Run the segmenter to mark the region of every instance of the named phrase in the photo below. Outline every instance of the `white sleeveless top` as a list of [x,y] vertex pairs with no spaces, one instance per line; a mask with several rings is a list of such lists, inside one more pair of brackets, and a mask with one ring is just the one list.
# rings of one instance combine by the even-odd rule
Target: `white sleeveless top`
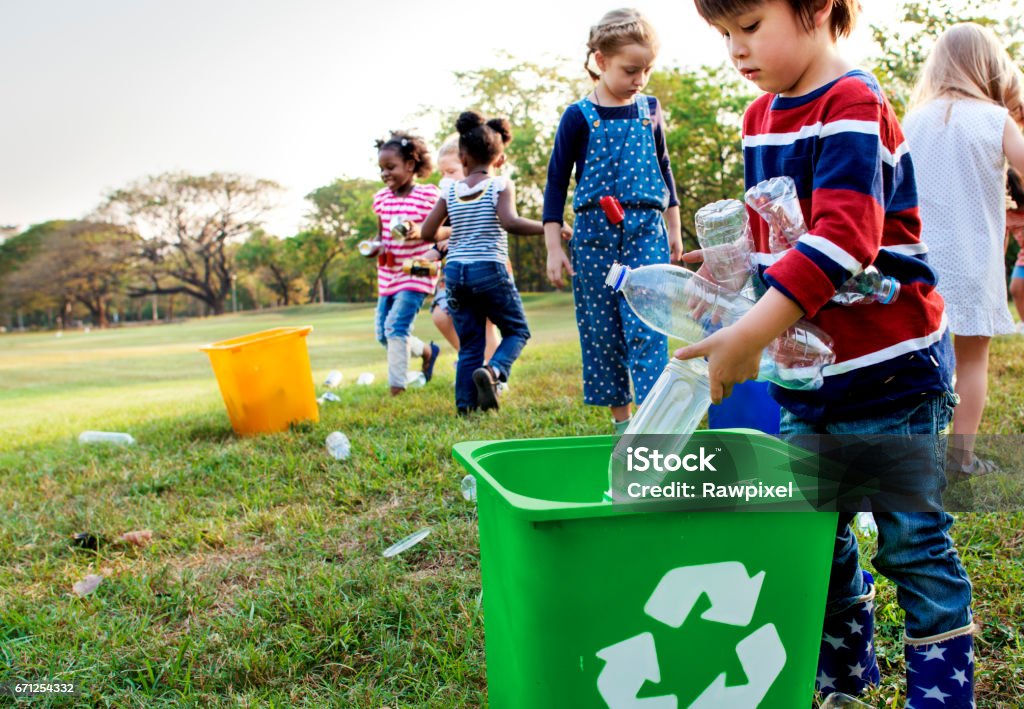
[[1004,258],[1005,210],[1005,158],[1002,145],[1004,128],[1008,112],[1006,108],[974,99],[940,99],[931,101],[910,113],[902,123],[915,171],[922,224],[922,240],[928,247],[928,260],[938,275],[938,290],[945,300],[951,331],[956,335],[994,335],[1014,332],[1014,323],[1007,304]]

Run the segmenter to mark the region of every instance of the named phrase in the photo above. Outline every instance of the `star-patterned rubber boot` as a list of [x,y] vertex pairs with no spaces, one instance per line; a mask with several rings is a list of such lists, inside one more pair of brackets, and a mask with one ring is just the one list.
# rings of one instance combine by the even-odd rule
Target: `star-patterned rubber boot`
[[841,692],[857,697],[870,685],[877,685],[880,681],[880,674],[876,659],[873,636],[875,588],[871,574],[862,570],[869,591],[858,599],[851,607],[825,618],[819,654],[816,688],[825,697],[835,692]]
[[907,696],[906,709],[974,709],[974,662],[973,635],[974,627],[973,623],[962,628],[929,638],[917,639],[906,637],[904,650],[907,672]]

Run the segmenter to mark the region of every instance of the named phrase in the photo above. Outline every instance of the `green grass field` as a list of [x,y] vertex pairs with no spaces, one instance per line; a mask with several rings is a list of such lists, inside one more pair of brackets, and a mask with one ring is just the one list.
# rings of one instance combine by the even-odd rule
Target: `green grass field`
[[[83,706],[477,706],[487,703],[475,508],[459,494],[461,471],[449,453],[454,441],[608,433],[608,413],[582,406],[576,331],[567,294],[525,296],[533,337],[518,364],[501,412],[462,419],[454,417],[452,351],[444,348],[434,382],[394,400],[385,394],[383,350],[372,339],[372,306],[326,305],[89,333],[4,335],[0,342],[0,679],[76,681],[84,693],[74,701]],[[285,433],[246,439],[233,436],[202,344],[274,326],[313,324],[309,345],[316,382],[332,369],[342,369],[341,402],[322,406],[320,424],[302,424]],[[978,706],[1024,706],[1024,598],[1024,514],[961,515],[953,533],[974,582],[978,637]],[[1024,338],[1005,338],[995,343],[986,431],[1024,433]],[[885,682],[870,698],[879,706],[902,695],[901,618],[891,584],[880,581],[878,652]],[[79,446],[75,436],[86,428],[129,431],[139,440],[135,447]],[[323,439],[331,430],[343,430],[353,442],[352,458],[336,462],[324,452]],[[427,525],[433,532],[423,543],[393,559],[381,557],[384,547]],[[91,572],[105,576],[100,588],[82,599],[72,594],[72,584]],[[141,549],[119,540],[120,533],[153,529],[153,544]],[[99,537],[98,551],[74,549],[69,538],[80,531]],[[418,335],[439,339],[424,312],[418,320]],[[363,370],[376,373],[377,384],[360,388],[353,383]]]

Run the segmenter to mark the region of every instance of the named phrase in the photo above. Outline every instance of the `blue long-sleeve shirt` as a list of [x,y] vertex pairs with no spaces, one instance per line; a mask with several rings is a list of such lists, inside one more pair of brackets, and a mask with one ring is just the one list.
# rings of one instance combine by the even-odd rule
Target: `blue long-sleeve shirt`
[[[574,167],[577,185],[586,167],[585,162],[587,146],[589,141],[590,127],[578,105],[573,103],[563,113],[556,133],[553,150],[549,162],[543,209],[542,221],[563,223],[563,216],[570,178]],[[659,103],[654,96],[648,97],[659,166],[669,192],[669,207],[678,205],[674,179],[666,146],[664,116]],[[637,119],[638,115],[636,104],[632,102],[628,105],[612,107],[594,106],[601,120]]]

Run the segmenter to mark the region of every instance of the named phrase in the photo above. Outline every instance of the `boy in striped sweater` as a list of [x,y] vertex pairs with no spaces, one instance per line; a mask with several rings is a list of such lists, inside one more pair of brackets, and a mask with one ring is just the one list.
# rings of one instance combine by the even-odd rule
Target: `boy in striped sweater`
[[[775,257],[770,255],[767,223],[750,213],[759,271],[768,290],[741,321],[675,353],[678,358],[708,357],[712,399],[719,403],[735,383],[756,377],[760,351],[801,316],[824,329],[834,340],[837,362],[826,370],[824,387],[813,392],[772,389],[782,407],[781,434],[789,440],[847,436],[835,455],[850,471],[869,469],[885,480],[912,480],[919,511],[876,496],[870,499],[880,533],[874,567],[896,584],[898,600],[906,612],[905,652],[908,669],[908,706],[920,707],[941,696],[946,706],[973,706],[972,589],[948,534],[952,519],[941,507],[946,429],[956,400],[951,387],[952,353],[941,299],[922,244],[913,167],[899,123],[873,75],[851,68],[838,53],[836,39],[849,33],[860,7],[856,0],[695,0],[698,11],[722,36],[735,67],[764,93],[749,106],[742,121],[746,187],[783,174],[794,178],[809,231],[792,250]],[[880,681],[873,640],[873,578],[859,567],[857,542],[849,527],[854,510],[840,510],[816,685],[823,694],[840,691],[855,695]],[[871,264],[901,282],[900,298],[895,303],[842,306],[829,303],[839,286]],[[899,455],[892,444],[855,445],[853,441],[885,434],[912,442],[916,455]]]

